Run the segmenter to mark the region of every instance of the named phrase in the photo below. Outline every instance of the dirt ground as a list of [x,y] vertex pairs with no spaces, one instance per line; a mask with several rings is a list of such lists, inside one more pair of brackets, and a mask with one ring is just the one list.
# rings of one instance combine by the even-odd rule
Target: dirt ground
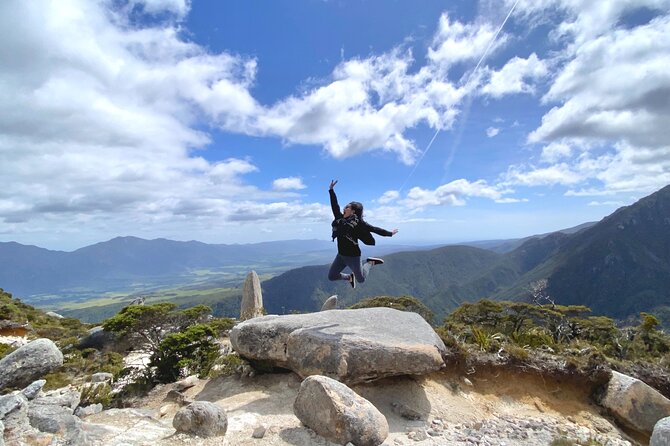
[[[479,429],[491,420],[498,420],[508,426],[523,425],[530,420],[542,420],[536,430],[545,426],[572,426],[572,430],[597,433],[608,440],[599,444],[645,444],[644,440],[631,438],[617,428],[612,421],[601,413],[601,408],[590,402],[587,390],[578,388],[567,382],[546,379],[536,375],[504,372],[480,372],[463,376],[443,371],[420,377],[397,377],[351,387],[359,394],[373,403],[386,417],[389,423],[389,436],[383,445],[455,445],[476,444],[466,442],[458,429],[473,427]],[[248,377],[231,376],[199,381],[196,386],[183,392],[188,399],[214,402],[226,410],[228,417],[228,431],[224,438],[201,439],[173,433],[172,418],[180,406],[166,398],[175,385],[159,386],[137,404],[143,408],[142,426],[132,417],[122,422],[123,416],[99,414],[85,419],[94,423],[116,423],[127,435],[118,435],[114,444],[186,445],[281,445],[291,446],[334,445],[301,424],[293,413],[293,404],[302,380],[292,372]],[[522,441],[493,440],[485,444],[549,444],[556,435],[553,431]],[[146,435],[135,438],[131,431],[144,428]],[[438,427],[436,436],[426,436],[425,431]],[[155,439],[146,438],[150,429],[157,430]],[[264,430],[263,438],[253,438],[253,432]]]

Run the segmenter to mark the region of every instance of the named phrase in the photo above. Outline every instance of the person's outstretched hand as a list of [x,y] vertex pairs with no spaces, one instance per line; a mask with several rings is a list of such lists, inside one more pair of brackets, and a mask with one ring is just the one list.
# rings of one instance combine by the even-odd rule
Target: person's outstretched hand
[[394,229],[390,232],[392,232],[392,236],[398,233],[398,229],[396,229],[398,228]]
[[330,187],[329,185],[329,190],[333,190],[334,186],[337,184],[338,180],[331,180]]

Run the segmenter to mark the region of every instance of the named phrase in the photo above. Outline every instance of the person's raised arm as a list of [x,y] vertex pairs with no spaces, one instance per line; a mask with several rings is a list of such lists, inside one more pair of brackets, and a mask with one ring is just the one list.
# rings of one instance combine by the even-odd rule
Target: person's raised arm
[[336,180],[331,180],[329,191],[331,208],[335,219],[343,218],[343,215],[340,209],[334,189],[334,187],[338,181]]

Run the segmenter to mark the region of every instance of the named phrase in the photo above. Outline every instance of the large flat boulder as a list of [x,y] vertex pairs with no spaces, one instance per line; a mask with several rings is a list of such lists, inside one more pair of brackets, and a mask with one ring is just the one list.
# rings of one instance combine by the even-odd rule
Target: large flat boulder
[[301,376],[324,375],[351,384],[397,375],[420,375],[435,371],[444,366],[442,355],[447,351],[442,341],[426,321],[419,314],[386,308],[368,308],[352,310],[333,310],[307,314],[260,317],[243,322],[234,327],[230,335],[232,346],[240,355],[253,360],[267,361],[276,366],[293,370]]

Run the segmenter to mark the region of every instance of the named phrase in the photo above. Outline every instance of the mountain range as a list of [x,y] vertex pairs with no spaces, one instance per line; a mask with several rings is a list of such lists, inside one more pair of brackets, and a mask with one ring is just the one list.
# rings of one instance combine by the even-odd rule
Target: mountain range
[[[170,299],[176,294],[159,291],[176,287],[190,290],[182,304],[193,304],[203,296],[202,290],[226,289],[222,292],[209,294],[207,303],[220,312],[233,317],[239,304],[242,280],[251,269],[261,274],[265,307],[271,313],[318,310],[325,299],[334,294],[339,295],[341,306],[348,306],[366,297],[409,295],[420,299],[440,318],[462,303],[480,299],[529,300],[529,285],[546,279],[545,295],[555,303],[588,305],[596,313],[622,319],[646,310],[670,315],[670,185],[629,206],[621,208],[599,222],[592,222],[564,230],[520,239],[479,241],[460,245],[423,247],[383,244],[364,248],[364,255],[384,256],[386,264],[374,267],[367,281],[353,290],[344,282],[328,282],[327,271],[335,252],[335,244],[325,240],[293,240],[241,245],[213,245],[194,241],[182,242],[163,239],[147,240],[134,237],[120,237],[70,252],[56,251],[10,242],[0,244],[0,287],[29,302],[47,308],[58,308],[58,302],[84,302],[112,292],[121,293],[107,310],[96,309],[97,318],[108,317],[135,295],[155,293],[156,300]],[[72,315],[86,319],[87,308],[78,308]]]
[[441,317],[464,302],[485,298],[528,301],[531,297],[530,285],[546,279],[545,297],[558,304],[577,304],[589,306],[595,313],[622,319],[636,315],[643,311],[670,315],[670,185],[655,193],[617,211],[599,222],[585,225],[572,231],[563,231],[495,245],[496,249],[484,249],[472,246],[446,246],[431,250],[399,253],[386,256],[384,265],[374,267],[366,282],[353,290],[344,282],[328,282],[327,277],[328,265],[298,268],[263,282],[264,302],[269,312],[315,311],[329,295],[338,294],[342,305],[347,306],[366,297],[385,295],[408,295],[418,298]]

